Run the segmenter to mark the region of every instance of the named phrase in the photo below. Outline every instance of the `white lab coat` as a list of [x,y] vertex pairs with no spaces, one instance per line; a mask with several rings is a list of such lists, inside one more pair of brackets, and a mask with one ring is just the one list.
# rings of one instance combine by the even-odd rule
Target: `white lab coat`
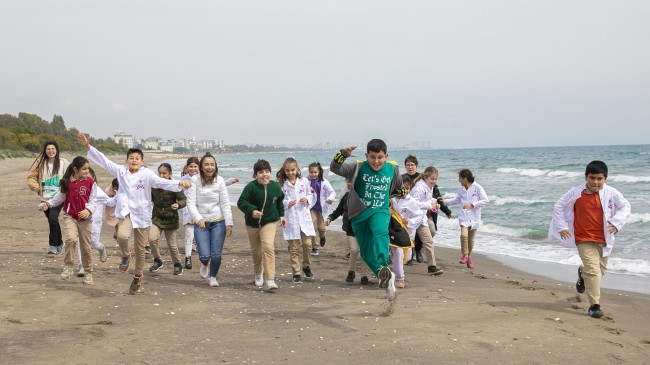
[[[565,247],[574,248],[576,247],[574,232],[574,206],[577,199],[581,197],[581,193],[586,189],[585,183],[572,188],[560,198],[554,207],[553,215],[548,234],[548,238],[559,240]],[[603,249],[603,257],[608,257],[613,249],[615,238],[615,234],[609,232],[607,223],[611,223],[619,230],[623,227],[627,218],[631,212],[631,206],[628,200],[617,190],[605,184],[599,193],[601,204],[603,208],[604,235],[606,243]],[[571,236],[566,239],[562,239],[559,232],[566,229],[570,230]]]
[[323,179],[323,181],[321,181],[320,202],[322,213],[323,219],[325,220],[329,214],[329,209],[331,205],[325,201],[329,200],[333,202],[336,197],[336,193],[329,181],[327,179]]
[[[301,239],[301,231],[307,236],[314,236],[316,235],[310,212],[311,207],[316,203],[316,194],[311,187],[308,179],[303,177],[297,179],[294,185],[285,180],[282,190],[284,194],[283,205],[284,203],[284,216],[286,220],[286,227],[283,228],[283,239],[288,240]],[[305,205],[299,201],[303,197],[307,198],[309,204]],[[296,200],[296,204],[288,208],[289,201]]]
[[419,215],[413,218],[414,222],[413,223],[416,229],[423,225],[428,227],[428,219],[426,214],[429,209],[430,211],[432,204],[437,201],[433,196],[433,188],[428,186],[424,180],[420,179],[411,190],[409,194],[414,200],[417,205],[421,211]]
[[[460,204],[460,208],[458,214],[458,218],[460,226],[469,227],[472,229],[478,229],[481,222],[481,213],[482,207],[488,204],[489,200],[482,186],[475,182],[466,189],[461,185],[458,188],[456,197],[443,202],[448,206]],[[468,204],[473,204],[475,208],[469,209],[465,209],[462,207]]]
[[87,154],[87,158],[102,167],[118,179],[119,185],[119,189],[117,193],[116,214],[119,219],[123,219],[129,215],[132,222],[133,228],[149,228],[152,224],[152,212],[153,206],[151,188],[159,188],[176,192],[181,191],[181,187],[178,180],[163,179],[151,170],[147,168],[142,168],[135,173],[131,173],[127,165],[119,165],[111,161],[102,153],[95,148],[91,146]]

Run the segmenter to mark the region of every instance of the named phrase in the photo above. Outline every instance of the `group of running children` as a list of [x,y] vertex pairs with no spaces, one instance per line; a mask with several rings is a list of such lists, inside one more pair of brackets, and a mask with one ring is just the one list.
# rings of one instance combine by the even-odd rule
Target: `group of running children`
[[[452,218],[448,206],[461,205],[457,215],[461,230],[461,263],[473,269],[472,252],[482,210],[489,200],[482,186],[475,182],[471,171],[465,168],[459,172],[459,187],[455,197],[444,201],[437,187],[438,170],[430,165],[421,173],[417,172],[418,160],[410,155],[405,159],[406,174],[400,175],[396,163],[388,161],[387,146],[381,139],[372,139],[367,145],[365,160],[345,164],[347,158],[352,157],[356,146],[345,147],[336,154],[330,164],[330,172],[345,178],[347,191],[330,215],[329,208],[337,196],[331,185],[323,176],[323,167],[316,162],[309,165],[309,178],[301,177],[301,170],[294,156],[287,158],[272,181],[270,163],[260,159],[253,165],[253,180],[245,186],[236,204],[244,214],[254,267],[254,284],[270,292],[278,289],[275,279],[275,234],[279,221],[290,255],[293,283],[302,283],[302,278],[313,279],[311,259],[326,242],[325,228],[340,216],[349,247],[349,268],[345,282],[354,282],[361,258],[361,285],[372,285],[371,274],[376,277],[388,300],[394,300],[397,288],[405,288],[404,266],[423,261],[429,275],[436,276],[444,272],[436,264],[433,241],[437,226],[438,211]],[[162,163],[157,174],[144,167],[143,152],[138,149],[129,149],[125,165],[115,164],[90,144],[85,134],[79,132],[77,139],[89,151],[86,158],[79,156],[68,166],[60,183],[59,192],[39,205],[39,210],[45,211],[62,205],[65,234],[65,265],[61,277],[66,279],[73,275],[74,250],[83,269],[84,284],[93,284],[91,248],[98,249],[102,263],[107,259],[106,248],[99,241],[103,206],[114,207],[118,222],[116,236],[122,255],[117,271],[126,272],[135,256],[135,271],[128,293],[135,294],[141,291],[146,246],[150,246],[154,261],[149,270],[156,273],[163,265],[157,241],[164,232],[176,275],[182,275],[184,267],[191,270],[192,241],[196,240],[200,265],[199,274],[212,287],[219,287],[217,276],[221,264],[224,241],[232,233],[233,221],[227,186],[240,180],[221,178],[214,156],[207,152],[200,160],[195,157],[188,159],[181,180],[173,180],[171,165]],[[600,317],[599,288],[616,232],[621,228],[630,212],[629,202],[616,190],[605,185],[607,166],[599,160],[587,165],[586,182],[567,193],[556,205],[549,235],[577,247],[583,263],[576,286],[579,293],[588,290],[591,317]],[[116,177],[111,187],[117,193],[111,196],[98,189],[91,174],[89,159]],[[175,237],[182,217],[185,226],[185,263],[181,260]],[[129,251],[130,234],[134,235],[134,254]]]

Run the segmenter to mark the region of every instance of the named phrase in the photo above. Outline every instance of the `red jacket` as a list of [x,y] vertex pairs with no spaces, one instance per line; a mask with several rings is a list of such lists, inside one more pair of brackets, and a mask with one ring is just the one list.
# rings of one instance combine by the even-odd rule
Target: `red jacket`
[[62,211],[77,220],[82,221],[77,215],[86,208],[92,213],[96,206],[95,182],[90,176],[82,180],[70,180],[68,186],[69,192],[66,194],[59,193],[48,202],[49,206],[56,206],[63,203]]

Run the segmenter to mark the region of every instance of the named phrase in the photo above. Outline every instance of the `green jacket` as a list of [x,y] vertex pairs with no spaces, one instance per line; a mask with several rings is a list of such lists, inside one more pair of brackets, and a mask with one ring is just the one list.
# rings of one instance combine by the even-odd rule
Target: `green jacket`
[[[267,223],[276,222],[282,217],[284,217],[284,207],[283,202],[284,194],[278,182],[272,181],[265,187],[260,185],[255,179],[245,186],[237,202],[238,208],[244,213],[246,225],[251,227],[258,228]],[[254,210],[262,211],[263,214],[261,218],[253,218],[252,214]]]
[[[177,192],[168,191],[163,189],[153,188],[152,192],[153,209],[152,212],[152,223],[161,229],[170,230],[174,230],[179,228],[179,215],[178,211],[186,206],[186,198],[183,191]],[[172,209],[171,204],[178,203],[179,207],[177,210]]]

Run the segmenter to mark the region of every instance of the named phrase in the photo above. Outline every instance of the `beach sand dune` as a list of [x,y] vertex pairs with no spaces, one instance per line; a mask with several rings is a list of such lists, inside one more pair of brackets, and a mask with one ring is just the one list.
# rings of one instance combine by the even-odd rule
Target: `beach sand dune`
[[[85,287],[77,277],[62,281],[63,256],[46,255],[48,230],[45,218],[36,208],[39,199],[24,184],[30,159],[0,160],[0,355],[0,364],[82,363],[189,364],[193,363],[384,364],[644,364],[650,357],[650,298],[645,295],[604,289],[601,300],[606,316],[598,320],[586,316],[586,296],[577,294],[571,277],[565,283],[525,274],[477,255],[473,271],[457,263],[458,251],[437,248],[438,263],[446,272],[439,277],[429,277],[423,264],[406,267],[408,288],[400,290],[396,302],[387,302],[381,289],[353,284],[343,282],[347,272],[345,237],[339,232],[329,232],[326,246],[312,264],[315,280],[292,284],[286,244],[279,233],[276,239],[278,292],[264,293],[252,285],[253,271],[242,215],[235,207],[235,234],[226,241],[218,288],[211,288],[198,275],[198,269],[186,270],[183,276],[174,276],[164,242],[163,247],[165,266],[156,274],[145,273],[144,293],[132,297],[127,291],[131,275],[117,273],[118,251],[110,229],[104,228],[102,239],[109,249],[109,261],[101,264],[94,252],[94,285]],[[111,178],[99,168],[100,186],[105,187]]]

